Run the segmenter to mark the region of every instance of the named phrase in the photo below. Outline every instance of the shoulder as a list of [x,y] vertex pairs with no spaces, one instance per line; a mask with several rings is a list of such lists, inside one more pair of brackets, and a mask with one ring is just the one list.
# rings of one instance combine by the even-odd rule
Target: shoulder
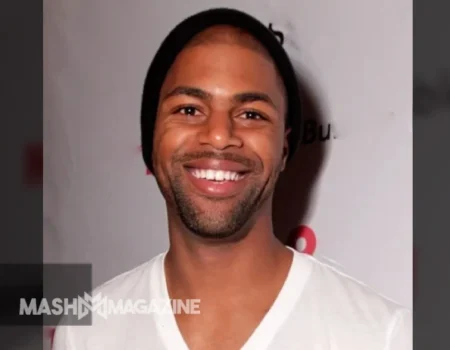
[[92,294],[93,296],[98,295],[112,299],[120,298],[135,297],[142,293],[147,293],[150,287],[152,270],[155,269],[162,260],[163,253],[152,259],[134,268],[116,276],[113,278],[105,282],[93,290]]
[[[128,314],[114,315],[107,314],[106,318],[99,307],[96,311],[95,306],[92,312],[91,324],[86,326],[80,325],[73,317],[63,319],[60,323],[55,332],[53,349],[57,350],[62,349],[83,349],[88,347],[88,344],[103,343],[114,334],[116,339],[121,338],[121,335],[125,336],[129,332],[128,325],[133,323],[133,319]],[[109,305],[108,303],[114,302],[114,305],[125,305],[128,300],[134,301],[142,299],[148,299],[152,282],[156,272],[161,266],[164,254],[160,254],[152,259],[103,283],[92,291],[93,305],[100,300],[104,301],[103,305]]]
[[[382,295],[367,285],[346,274],[338,269],[311,256],[296,252],[297,257],[310,271],[309,277],[301,298],[301,304],[303,308],[309,308],[309,312],[323,322],[317,327],[323,327],[322,331],[333,329],[340,334],[352,334],[350,341],[356,341],[359,336],[366,339],[372,339],[373,343],[388,344],[402,344],[404,349],[409,349],[408,345],[411,341],[412,315],[411,310]],[[384,345],[388,350],[390,345]]]
[[405,309],[402,305],[378,292],[374,289],[363,282],[347,274],[330,264],[320,261],[316,258],[306,254],[296,253],[299,259],[310,266],[311,271],[308,284],[310,289],[314,290],[316,295],[325,299],[335,299],[346,304],[347,307],[351,305],[360,309],[369,311],[382,310],[388,314],[393,314],[400,309]]

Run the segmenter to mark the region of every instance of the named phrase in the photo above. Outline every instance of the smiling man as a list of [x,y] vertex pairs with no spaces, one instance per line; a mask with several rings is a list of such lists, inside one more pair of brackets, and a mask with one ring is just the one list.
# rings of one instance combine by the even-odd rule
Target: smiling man
[[55,349],[216,349],[274,350],[285,349],[353,349],[362,350],[411,349],[411,321],[409,311],[379,296],[366,287],[308,256],[286,247],[274,237],[272,221],[272,197],[277,180],[294,152],[299,139],[300,101],[293,68],[284,50],[270,31],[254,18],[237,11],[221,9],[200,13],[184,21],[171,32],[161,46],[150,67],[144,88],[142,108],[142,139],[144,160],[154,175],[166,202],[170,243],[170,249],[146,263],[111,280],[96,290],[112,300],[200,300],[199,313],[176,312],[112,315],[105,320],[94,314],[93,325],[88,327],[58,327],[55,339]]

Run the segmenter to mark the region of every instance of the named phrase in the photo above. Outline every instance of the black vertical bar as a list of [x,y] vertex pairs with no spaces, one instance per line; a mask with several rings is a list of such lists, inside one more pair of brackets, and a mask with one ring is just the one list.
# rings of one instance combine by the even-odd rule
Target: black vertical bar
[[[1,0],[0,5],[0,87],[1,115],[0,138],[1,142],[0,159],[2,163],[0,175],[1,192],[0,199],[0,262],[1,266],[0,285],[0,294],[8,295],[16,291],[27,290],[34,295],[42,294],[43,232],[42,228],[43,198],[42,184],[43,180],[43,52],[43,2],[38,0]],[[42,326],[22,327],[0,326],[0,347],[5,349],[26,348],[42,349]],[[18,268],[7,268],[19,264],[35,264],[35,269],[26,269],[30,272],[22,275],[13,272]],[[1,308],[0,317],[8,316],[9,308]],[[9,295],[13,298],[18,296]]]
[[413,163],[413,192],[414,204],[413,217],[415,257],[414,310],[414,349],[448,349],[450,346],[447,338],[450,325],[450,267],[449,263],[450,249],[450,228],[448,220],[450,213],[450,50],[450,2],[443,0],[414,0],[414,53],[414,104],[413,129],[414,139],[413,150],[414,154]]

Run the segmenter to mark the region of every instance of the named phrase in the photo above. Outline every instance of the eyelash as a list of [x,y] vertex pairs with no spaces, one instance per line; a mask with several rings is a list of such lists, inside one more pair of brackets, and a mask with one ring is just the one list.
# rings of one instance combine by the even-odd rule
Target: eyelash
[[249,113],[256,115],[259,119],[260,120],[266,120],[266,118],[260,113],[255,111],[250,110],[243,112],[246,114],[251,114]]
[[[246,110],[248,111],[245,111],[241,114],[252,114],[257,116],[259,118],[256,120],[264,120],[268,119],[264,117],[261,113],[251,110]],[[183,110],[192,109],[196,111],[199,109],[193,106],[184,106],[175,110],[175,114],[180,113],[184,115],[189,115],[185,113],[182,113]],[[253,118],[249,118],[247,119],[254,120]]]
[[178,108],[173,112],[176,114],[180,113],[184,115],[188,115],[186,113],[182,113],[183,110],[191,109],[195,109],[193,110],[198,111],[198,108],[197,108],[193,106],[184,106],[179,108]]

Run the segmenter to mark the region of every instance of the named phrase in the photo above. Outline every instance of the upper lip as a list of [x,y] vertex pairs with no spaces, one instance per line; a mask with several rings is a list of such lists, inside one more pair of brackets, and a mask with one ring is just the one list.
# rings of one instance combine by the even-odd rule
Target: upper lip
[[199,159],[197,160],[191,161],[184,164],[184,166],[188,168],[207,169],[216,170],[229,171],[241,173],[251,171],[248,167],[240,163],[232,161],[227,160],[207,159]]

